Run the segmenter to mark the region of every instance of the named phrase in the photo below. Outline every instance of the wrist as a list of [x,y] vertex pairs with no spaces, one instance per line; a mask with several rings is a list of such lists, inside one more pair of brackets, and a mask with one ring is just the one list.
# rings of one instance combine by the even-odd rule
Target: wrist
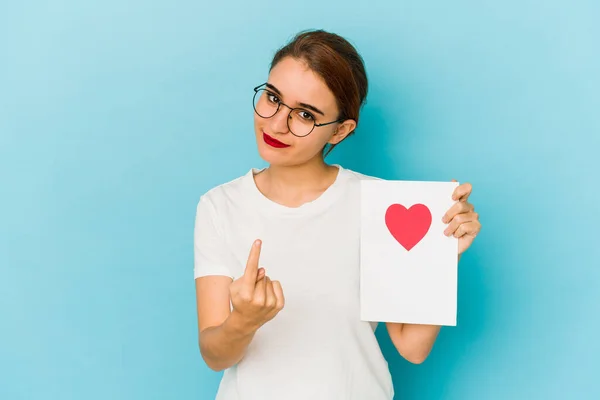
[[236,335],[240,337],[250,336],[254,334],[259,327],[256,327],[240,314],[237,310],[233,309],[224,324],[224,328]]

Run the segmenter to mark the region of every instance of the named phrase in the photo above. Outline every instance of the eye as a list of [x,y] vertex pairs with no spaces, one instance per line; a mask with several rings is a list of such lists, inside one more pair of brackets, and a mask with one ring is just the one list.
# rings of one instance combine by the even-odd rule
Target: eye
[[274,103],[276,104],[280,102],[280,100],[275,93],[267,92],[267,100],[268,98],[269,102]]
[[298,116],[304,120],[310,121],[314,121],[315,119],[313,115],[305,110],[298,110]]

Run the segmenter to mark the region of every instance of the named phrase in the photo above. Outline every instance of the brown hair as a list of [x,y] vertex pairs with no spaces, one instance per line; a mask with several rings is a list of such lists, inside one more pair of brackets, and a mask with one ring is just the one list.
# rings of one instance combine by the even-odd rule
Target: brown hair
[[[288,56],[305,61],[309,68],[323,78],[325,82],[336,98],[339,111],[338,119],[352,119],[358,124],[360,109],[364,102],[368,91],[368,82],[363,60],[354,47],[345,39],[339,35],[320,30],[310,30],[300,32],[287,44],[277,51],[271,63],[270,70],[274,67],[284,58]],[[327,154],[332,150],[334,146],[328,149]]]

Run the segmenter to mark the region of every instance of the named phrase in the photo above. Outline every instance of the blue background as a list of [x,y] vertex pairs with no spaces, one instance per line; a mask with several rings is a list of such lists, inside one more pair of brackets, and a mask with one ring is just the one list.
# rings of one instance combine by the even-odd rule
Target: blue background
[[203,192],[263,164],[255,150],[251,103],[252,87],[264,81],[273,52],[300,29],[322,28],[342,34],[355,44],[366,61],[371,88],[357,134],[333,152],[329,160],[367,174],[396,179],[469,181],[475,186],[472,198],[484,229],[460,264],[458,327],[444,328],[427,362],[412,366],[396,354],[384,329],[377,332],[393,374],[398,399],[598,399],[600,289],[598,186],[600,131],[600,7],[596,1],[372,1],[356,3],[308,0],[298,3],[260,0],[252,2],[146,1],[1,1],[0,6],[0,399],[213,399],[221,375],[204,366],[198,350],[192,265],[192,232],[196,202]]

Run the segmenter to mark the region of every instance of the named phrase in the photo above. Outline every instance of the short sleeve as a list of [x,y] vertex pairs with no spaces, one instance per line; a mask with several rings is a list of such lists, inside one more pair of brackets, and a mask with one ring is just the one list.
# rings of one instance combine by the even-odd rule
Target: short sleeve
[[232,255],[227,247],[223,236],[223,232],[219,229],[217,214],[213,205],[205,196],[202,196],[197,204],[194,231],[194,279],[205,276],[216,275],[233,277],[232,268]]

